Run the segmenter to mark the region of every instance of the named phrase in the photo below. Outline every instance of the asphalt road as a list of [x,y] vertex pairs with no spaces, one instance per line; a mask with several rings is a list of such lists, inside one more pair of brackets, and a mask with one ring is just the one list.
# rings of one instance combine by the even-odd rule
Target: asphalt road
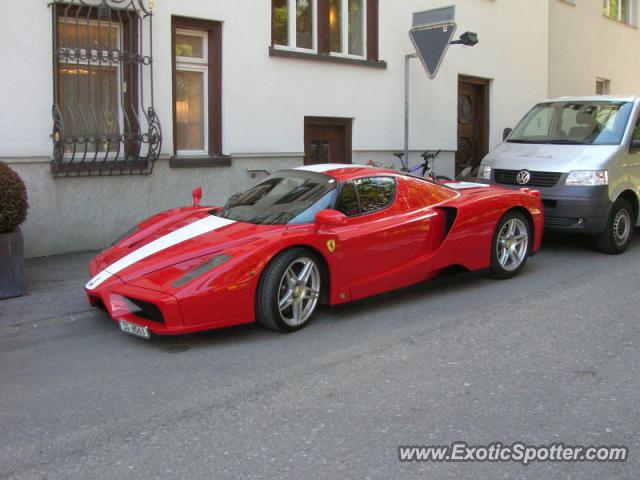
[[[98,311],[73,321],[53,311],[43,328],[0,330],[0,478],[25,479],[230,479],[253,478],[327,479],[399,478],[468,479],[529,478],[640,479],[640,323],[640,238],[624,256],[605,256],[588,249],[585,241],[548,238],[541,253],[530,260],[520,277],[507,281],[493,281],[475,273],[446,278],[335,309],[322,309],[311,326],[293,335],[278,335],[252,325],[178,338],[157,338],[148,342],[120,333],[116,325]],[[447,444],[461,439],[471,444],[507,443],[624,444],[631,450],[627,463],[594,464],[540,463],[525,467],[518,464],[476,463],[399,463],[396,446],[410,444]],[[65,283],[65,291],[82,288],[79,279]]]

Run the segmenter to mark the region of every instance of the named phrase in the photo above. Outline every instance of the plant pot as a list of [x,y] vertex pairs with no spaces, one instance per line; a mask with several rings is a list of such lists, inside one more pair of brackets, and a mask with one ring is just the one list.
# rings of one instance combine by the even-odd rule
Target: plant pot
[[22,233],[19,229],[9,233],[0,233],[0,299],[20,296],[26,293],[24,273],[24,249]]

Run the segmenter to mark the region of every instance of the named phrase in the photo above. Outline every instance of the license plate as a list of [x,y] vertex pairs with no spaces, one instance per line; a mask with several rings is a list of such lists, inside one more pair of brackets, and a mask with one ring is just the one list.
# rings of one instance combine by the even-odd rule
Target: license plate
[[148,339],[150,338],[150,333],[147,327],[139,326],[127,321],[119,321],[120,329],[124,332],[143,338]]

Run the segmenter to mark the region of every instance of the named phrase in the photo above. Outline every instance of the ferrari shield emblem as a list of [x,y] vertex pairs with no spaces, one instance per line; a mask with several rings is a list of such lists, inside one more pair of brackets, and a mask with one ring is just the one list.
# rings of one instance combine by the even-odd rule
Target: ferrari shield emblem
[[327,241],[327,249],[328,249],[330,253],[333,253],[335,251],[336,247],[336,245],[335,240],[332,239]]

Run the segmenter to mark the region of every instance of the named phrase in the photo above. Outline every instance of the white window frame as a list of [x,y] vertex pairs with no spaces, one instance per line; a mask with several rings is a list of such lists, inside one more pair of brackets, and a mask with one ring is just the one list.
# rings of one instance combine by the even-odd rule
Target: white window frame
[[[596,81],[596,95],[608,95],[610,94],[610,87],[611,83],[609,79],[602,78],[597,76]],[[602,89],[603,93],[601,94],[597,94],[597,89],[598,83],[602,83]]]
[[[116,54],[113,58],[119,61],[112,61],[110,64],[108,58],[109,51],[94,48],[89,52],[91,56],[101,55],[104,65],[95,64],[91,64],[89,60],[83,60],[79,58],[78,52],[75,52],[76,60],[58,59],[58,66],[73,67],[73,66],[80,67],[96,67],[114,68],[116,72],[117,83],[116,87],[118,99],[117,105],[118,121],[118,134],[121,135],[123,131],[124,119],[123,105],[124,101],[122,87],[128,88],[122,77],[122,73],[121,64]],[[65,23],[74,27],[79,25],[96,26],[96,27],[108,25],[108,22],[91,19],[81,19],[77,20],[68,18],[66,19],[59,19],[60,23]],[[116,44],[115,49],[120,53],[122,42],[122,25],[119,23],[111,22],[111,26],[116,27]],[[65,152],[62,158],[71,159],[75,155],[71,152]],[[96,152],[97,151],[87,144],[87,154]],[[69,50],[78,50],[78,47],[71,49]],[[57,71],[55,75],[60,75]],[[79,49],[82,50],[82,45]]]
[[283,45],[273,44],[274,49],[312,53],[317,53],[318,39],[318,0],[312,0],[312,19],[311,23],[312,33],[312,48],[297,47],[297,0],[287,0],[288,16],[288,45]]
[[[637,0],[619,0],[617,12],[611,12],[611,0],[606,0],[606,14],[603,15],[606,17],[629,25],[636,26],[637,6]],[[623,1],[626,5],[627,12],[628,18],[626,22],[622,15],[622,5]]]
[[[209,155],[209,67],[208,36],[208,32],[199,30],[178,28],[175,31],[176,35],[182,35],[201,38],[203,44],[202,51],[202,57],[184,57],[175,55],[175,67],[176,73],[179,71],[203,73],[203,134],[203,150],[180,150],[176,148],[176,152],[178,156],[196,156]],[[177,138],[173,140],[177,143]]]
[[341,0],[341,42],[342,52],[330,52],[330,56],[342,57],[356,59],[367,59],[367,0],[362,0],[362,7],[363,45],[363,54],[361,55],[350,54],[349,51],[349,0]]

